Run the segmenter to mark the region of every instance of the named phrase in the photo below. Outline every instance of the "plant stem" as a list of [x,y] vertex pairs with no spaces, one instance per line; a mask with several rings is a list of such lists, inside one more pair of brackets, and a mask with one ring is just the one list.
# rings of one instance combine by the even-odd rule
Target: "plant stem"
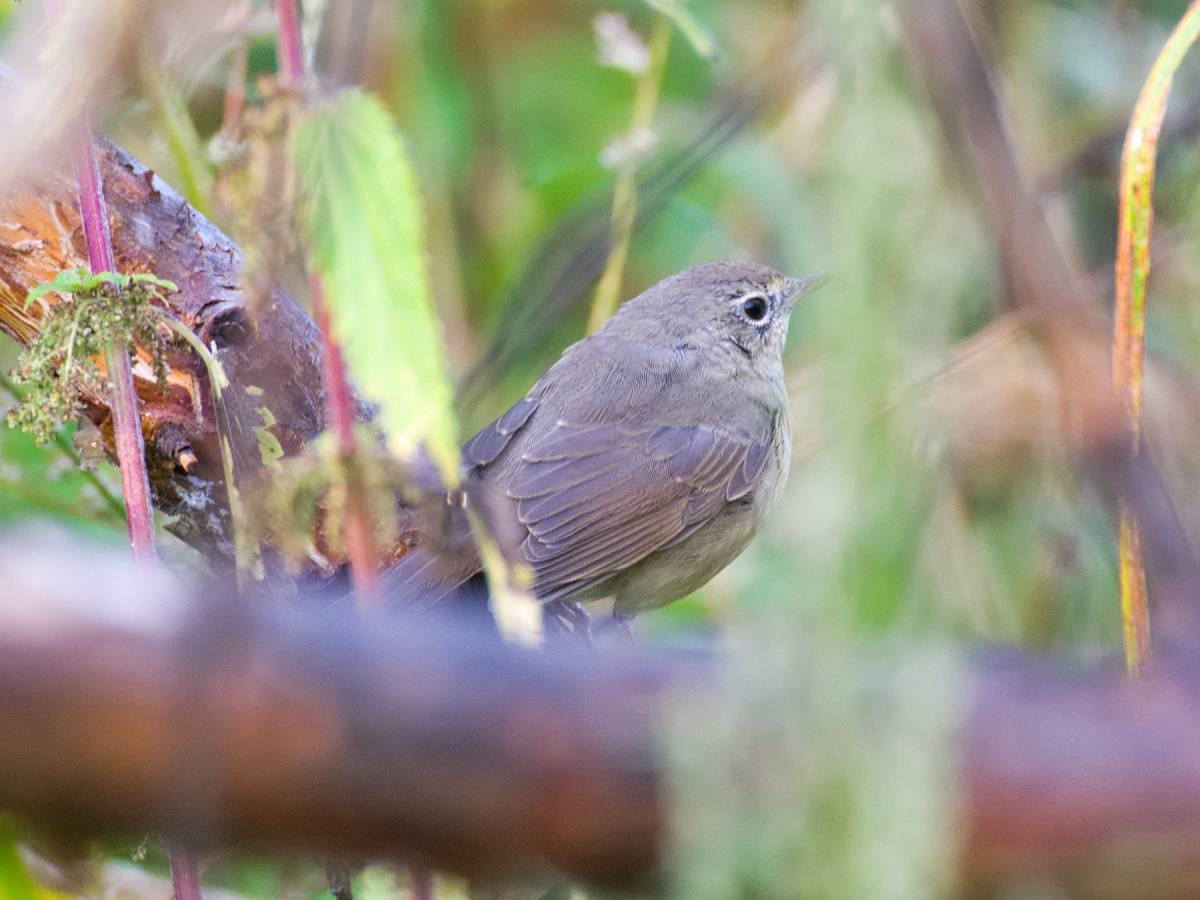
[[[369,511],[369,505],[354,429],[354,408],[341,349],[333,333],[333,327],[320,272],[310,269],[308,278],[311,307],[321,336],[328,418],[336,439],[339,463],[345,483],[346,497],[344,532],[351,577],[357,603],[366,608],[376,596],[378,581],[377,564],[379,556]],[[300,89],[304,76],[303,44],[294,0],[277,0],[276,4],[281,87],[294,91]]]
[[279,82],[285,88],[293,90],[300,88],[304,75],[304,61],[302,39],[296,6],[296,0],[276,0]]
[[[155,558],[153,523],[143,437],[128,347],[111,345],[105,349],[105,364],[111,388],[110,401],[114,422],[114,435],[125,503],[127,525],[134,559],[142,561]],[[92,272],[116,271],[106,204],[102,189],[89,115],[85,108],[71,128],[70,135],[73,165],[78,183],[81,217]],[[53,23],[62,16],[62,0],[46,0],[47,17]]]
[[[1151,266],[1150,249],[1153,214],[1152,192],[1154,186],[1158,144],[1174,75],[1188,50],[1200,36],[1200,0],[1192,0],[1152,67],[1136,103],[1126,135],[1121,166],[1118,243],[1115,265],[1115,300],[1112,368],[1114,382],[1124,407],[1131,440],[1135,448],[1140,444],[1143,390],[1146,289]],[[1151,645],[1146,579],[1137,523],[1124,503],[1120,504],[1119,575],[1126,664],[1131,678],[1139,673],[1149,656]]]
[[365,607],[375,599],[378,585],[377,562],[379,558],[362,469],[357,463],[358,451],[354,425],[354,409],[341,350],[332,332],[332,322],[319,272],[309,271],[309,293],[314,316],[321,335],[329,421],[337,442],[338,456],[346,488],[345,537],[352,581],[358,603]]
[[249,46],[247,39],[241,39],[230,55],[220,133],[228,137],[235,135],[239,129],[245,104],[245,82],[247,78]]
[[197,900],[201,897],[198,867],[194,858],[176,845],[171,845],[169,854],[174,900]]
[[[128,346],[113,343],[105,348],[105,364],[110,385],[110,402],[114,423],[114,434],[132,553],[136,563],[146,563],[155,559],[154,527],[142,429]],[[101,181],[89,112],[85,106],[70,130],[71,154],[78,184],[81,219],[92,272],[116,272],[108,212]],[[183,849],[171,847],[171,866],[176,900],[200,900],[199,880],[194,860]],[[47,17],[51,25],[60,20],[63,12],[62,0],[44,0]]]
[[[615,181],[611,228],[613,243],[594,297],[587,325],[588,334],[597,331],[612,314],[618,305],[621,286],[637,211],[635,177],[636,165],[632,162],[625,162],[620,169]],[[672,24],[667,16],[660,14],[656,20],[650,46],[650,61],[645,70],[639,75],[629,133],[634,134],[650,127],[657,107],[665,62],[668,54]]]
[[164,324],[189,345],[205,367],[212,393],[213,406],[217,418],[221,458],[234,542],[236,572],[239,588],[243,587],[247,578],[252,577],[257,567],[261,564],[260,547],[248,523],[248,517],[236,482],[231,437],[235,430],[225,392],[231,385],[221,364],[195,333],[169,311],[157,310]]
[[[114,423],[114,435],[125,503],[127,524],[133,555],[139,562],[155,558],[153,523],[148,477],[145,465],[145,450],[135,385],[127,346],[111,344],[105,348],[105,364],[110,385],[110,402]],[[72,155],[79,187],[80,209],[90,265],[93,272],[116,271],[106,205],[102,191],[89,118],[85,111],[73,128]]]
[[211,215],[209,202],[212,188],[212,171],[205,157],[200,138],[187,106],[185,96],[178,86],[170,82],[166,73],[153,67],[148,67],[143,79],[154,101],[172,160],[175,164],[180,182],[180,189],[189,203],[205,216]]

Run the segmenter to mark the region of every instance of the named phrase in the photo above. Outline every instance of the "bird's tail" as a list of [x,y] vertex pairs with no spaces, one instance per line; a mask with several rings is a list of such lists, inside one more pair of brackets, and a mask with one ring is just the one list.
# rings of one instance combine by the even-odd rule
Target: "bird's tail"
[[382,595],[388,607],[398,610],[418,612],[431,609],[444,603],[460,593],[463,589],[481,569],[478,559],[471,553],[443,553],[431,548],[419,546],[412,549],[382,575],[380,586]]

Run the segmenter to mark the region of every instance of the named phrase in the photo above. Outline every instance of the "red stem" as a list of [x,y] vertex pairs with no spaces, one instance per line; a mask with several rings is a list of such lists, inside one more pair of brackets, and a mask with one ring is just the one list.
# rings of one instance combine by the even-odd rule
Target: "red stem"
[[[323,283],[319,272],[310,271],[308,280],[313,314],[321,334],[328,417],[337,441],[338,453],[346,483],[345,538],[352,582],[358,602],[365,607],[375,595],[378,581],[377,562],[379,558],[361,468],[355,464],[357,449],[354,428],[354,409],[341,350],[333,334],[330,313],[325,300]],[[295,0],[276,0],[280,84],[286,89],[298,90],[304,77],[303,51]]]
[[[105,348],[105,364],[110,384],[110,402],[114,423],[114,434],[132,554],[136,562],[148,562],[155,558],[154,526],[145,456],[144,439],[128,346],[113,343]],[[91,270],[95,272],[116,272],[109,216],[97,160],[89,111],[84,107],[70,131],[71,153],[78,186],[81,218]],[[175,900],[200,900],[199,876],[195,862],[185,850],[172,846],[170,853]],[[61,0],[44,0],[48,22],[52,24],[61,20],[63,9]]]
[[176,845],[172,845],[169,852],[174,900],[201,900],[199,871],[195,858]]
[[[112,345],[105,349],[105,363],[111,387],[110,403],[114,420],[114,435],[126,510],[127,526],[134,558],[142,562],[155,557],[153,520],[148,479],[145,463],[145,450],[135,386],[127,347]],[[94,145],[89,114],[86,109],[81,112],[70,133],[73,165],[78,184],[81,217],[92,272],[116,271],[107,206],[104,197]],[[47,17],[52,23],[62,16],[62,0],[46,0]]]
[[357,453],[357,443],[354,428],[354,407],[340,346],[333,335],[330,311],[325,301],[323,284],[319,273],[311,270],[308,277],[310,300],[321,337],[329,422],[334,432],[347,484],[347,499],[345,524],[345,536],[352,582],[359,602],[365,606],[374,596],[378,585],[377,562],[379,558],[361,468],[354,463]]
[[280,82],[283,87],[292,90],[300,88],[304,75],[304,63],[302,41],[296,7],[296,0],[276,0],[276,7],[278,38],[279,70]]
[[[312,310],[321,335],[328,418],[337,440],[339,457],[346,482],[345,538],[352,582],[358,602],[365,606],[375,596],[378,581],[377,564],[379,558],[361,467],[355,464],[357,449],[354,428],[354,408],[341,349],[333,334],[330,313],[325,301],[324,286],[319,272],[310,271],[308,280]],[[304,77],[302,43],[294,0],[276,0],[280,83],[285,89],[298,90]]]
[[[128,347],[114,343],[105,348],[105,363],[110,383],[110,404],[114,421],[114,435],[126,512],[127,526],[134,558],[140,561],[152,560],[155,556],[153,519],[141,421]],[[72,137],[72,156],[79,189],[81,217],[92,272],[116,272],[107,207],[103,194],[89,117],[84,111],[74,127]]]

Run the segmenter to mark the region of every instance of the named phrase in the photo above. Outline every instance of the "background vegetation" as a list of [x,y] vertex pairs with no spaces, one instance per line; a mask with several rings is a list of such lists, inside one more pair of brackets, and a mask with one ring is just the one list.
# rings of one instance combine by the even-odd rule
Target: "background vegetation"
[[[1116,653],[1121,637],[1112,516],[1067,458],[1058,382],[1005,292],[994,248],[948,152],[890,3],[691,0],[683,23],[659,24],[665,3],[528,0],[375,2],[370,27],[355,40],[364,83],[383,100],[407,140],[425,205],[425,243],[464,435],[498,415],[584,330],[599,265],[575,265],[610,218],[614,180],[636,162],[639,217],[619,292],[623,298],[692,263],[723,257],[751,257],[791,273],[828,272],[832,280],[795,315],[788,355],[796,450],[790,484],[781,509],[744,556],[697,594],[640,620],[644,641],[741,640],[778,621],[816,646],[952,635],[969,643],[1001,642],[1089,657]],[[971,8],[976,34],[991,59],[1029,182],[1047,205],[1063,245],[1088,273],[1097,317],[1110,316],[1121,138],[1146,73],[1184,9],[1183,2],[1010,0]],[[1149,324],[1148,441],[1163,466],[1194,537],[1195,393],[1200,336],[1200,163],[1193,106],[1200,87],[1194,59],[1180,69],[1159,165]],[[273,20],[266,4],[248,4],[220,48],[183,75],[140,72],[137,90],[114,105],[103,127],[255,253],[266,251],[248,216],[251,189],[238,175],[220,121],[233,59],[246,46],[245,91],[253,107],[276,68]],[[116,543],[123,539],[115,473],[106,461],[81,473],[77,456],[94,457],[85,434],[40,449],[22,432],[0,429],[0,521],[16,527],[47,517]],[[653,136],[642,158],[605,165],[630,127],[640,76],[601,63],[594,20],[612,10],[645,40],[667,41],[657,106],[643,123]],[[318,890],[320,884],[265,862],[219,864],[213,880],[253,897]],[[862,873],[858,893],[813,884],[811,896],[869,896],[874,877]],[[922,683],[930,706],[953,705],[952,691],[932,678]],[[837,664],[821,654],[813,682],[832,690]],[[30,12],[0,0],[0,28]],[[10,369],[18,348],[3,338],[0,361]],[[838,836],[806,831],[807,851]],[[163,855],[151,840],[149,866],[161,867]],[[830,751],[847,738],[830,724]],[[303,292],[285,263],[280,278]],[[859,802],[833,790],[835,804]]]

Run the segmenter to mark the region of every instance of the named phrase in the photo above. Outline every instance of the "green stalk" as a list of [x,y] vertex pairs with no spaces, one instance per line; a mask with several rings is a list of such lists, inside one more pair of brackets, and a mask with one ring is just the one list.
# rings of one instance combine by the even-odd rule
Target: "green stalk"
[[[597,331],[614,312],[618,304],[632,234],[637,214],[637,202],[634,164],[621,166],[615,182],[611,226],[613,244],[595,293],[587,325],[588,334]],[[669,49],[672,23],[668,16],[660,14],[656,19],[650,45],[650,62],[638,78],[630,127],[631,134],[650,127],[657,109],[663,73]]]
[[163,73],[151,71],[144,79],[154,98],[160,123],[179,178],[179,187],[186,200],[204,216],[210,215],[209,201],[212,189],[212,173],[203,153],[201,140],[189,112],[183,94]]
[[223,392],[231,386],[221,364],[189,327],[169,312],[155,308],[163,322],[190,346],[204,364],[213,394],[213,404],[217,417],[222,467],[230,511],[231,526],[234,534],[235,565],[239,586],[243,586],[247,576],[255,573],[260,564],[259,547],[249,528],[248,518],[235,479],[233,454],[230,439],[231,430]]

